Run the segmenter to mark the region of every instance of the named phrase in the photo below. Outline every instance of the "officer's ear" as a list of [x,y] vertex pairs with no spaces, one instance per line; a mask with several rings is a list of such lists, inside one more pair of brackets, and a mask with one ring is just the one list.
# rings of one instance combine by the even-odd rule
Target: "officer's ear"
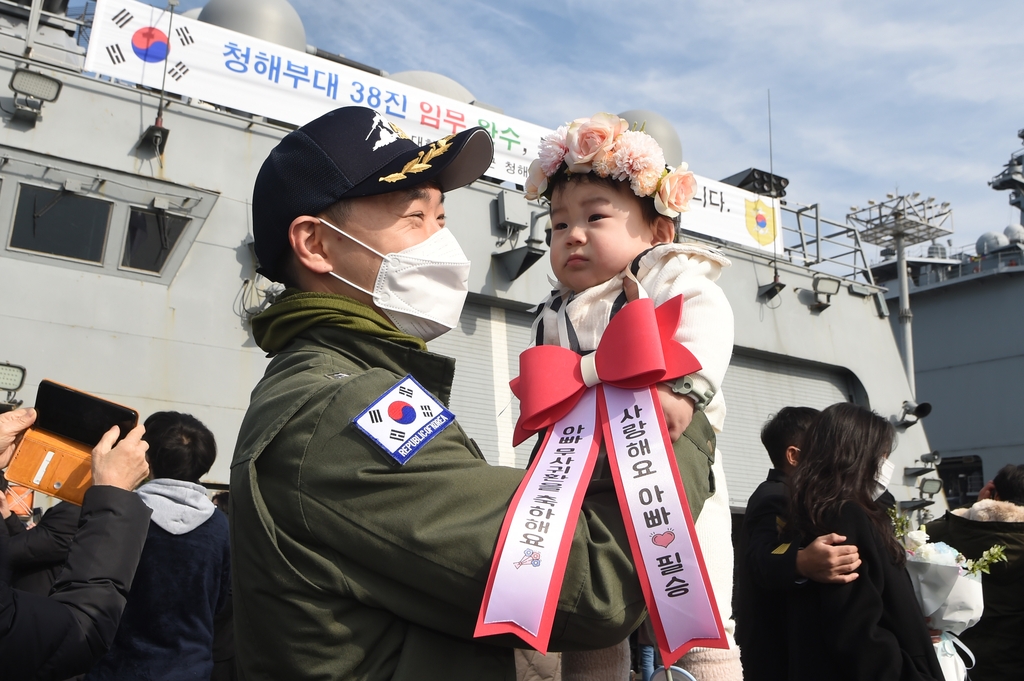
[[334,269],[328,257],[323,243],[324,229],[319,219],[312,216],[304,215],[295,218],[289,227],[288,236],[291,247],[298,265],[316,274],[326,274]]

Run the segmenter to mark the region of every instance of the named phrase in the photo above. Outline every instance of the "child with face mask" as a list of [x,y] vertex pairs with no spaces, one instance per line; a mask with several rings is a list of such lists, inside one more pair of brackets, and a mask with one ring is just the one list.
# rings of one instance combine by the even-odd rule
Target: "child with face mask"
[[[671,441],[677,442],[689,426],[709,423],[716,433],[722,430],[726,408],[720,388],[733,346],[733,319],[730,305],[716,281],[729,262],[719,251],[698,243],[675,243],[675,217],[687,209],[697,183],[685,164],[670,170],[658,142],[641,130],[630,130],[628,122],[614,115],[601,113],[566,124],[543,140],[526,184],[527,198],[548,198],[551,208],[550,261],[558,286],[543,304],[532,331],[535,345],[560,345],[585,356],[596,349],[612,317],[628,302],[640,297],[651,297],[656,307],[681,294],[684,298],[681,321],[673,337],[697,358],[702,368],[694,373],[657,386]],[[680,462],[680,472],[729,641],[730,650],[694,649],[680,663],[691,671],[715,674],[712,678],[742,678],[730,620],[733,563],[730,514],[720,453],[716,452],[712,467],[709,461]],[[619,678],[623,668],[628,672],[628,644],[594,653],[563,653],[563,678]],[[603,474],[600,462],[595,476]]]

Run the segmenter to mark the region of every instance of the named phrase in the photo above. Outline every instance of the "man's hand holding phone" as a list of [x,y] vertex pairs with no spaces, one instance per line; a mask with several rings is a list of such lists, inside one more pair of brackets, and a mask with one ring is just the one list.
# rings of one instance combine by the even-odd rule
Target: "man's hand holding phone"
[[140,424],[131,430],[122,441],[113,446],[120,434],[119,426],[114,426],[106,432],[92,451],[92,465],[93,485],[109,485],[130,491],[135,489],[149,473],[149,465],[145,455],[150,445],[141,439],[145,432],[144,426]]
[[15,451],[19,436],[23,433],[35,422],[37,415],[36,410],[29,408],[15,410],[0,414],[0,470],[7,468]]
[[[149,444],[141,439],[145,432],[143,425],[137,425],[115,448],[114,444],[121,433],[116,425],[106,432],[92,451],[92,472],[94,484],[114,486],[131,491],[150,473],[146,454]],[[36,420],[36,410],[28,408],[11,411],[0,415],[0,469],[7,468],[15,451],[18,439]]]

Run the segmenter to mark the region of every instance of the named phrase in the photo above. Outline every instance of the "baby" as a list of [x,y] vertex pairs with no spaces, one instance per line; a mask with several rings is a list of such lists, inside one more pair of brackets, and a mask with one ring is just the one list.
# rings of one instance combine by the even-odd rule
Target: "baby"
[[[543,140],[526,184],[527,199],[546,198],[551,202],[550,262],[559,286],[543,304],[532,331],[535,344],[561,345],[584,355],[596,349],[612,315],[640,294],[637,282],[657,306],[682,293],[684,300],[682,319],[673,337],[694,354],[702,368],[697,373],[657,386],[670,436],[676,443],[693,421],[706,418],[716,433],[722,430],[726,409],[720,386],[732,354],[733,320],[730,304],[715,282],[729,262],[718,250],[696,243],[675,243],[675,218],[688,207],[697,183],[685,164],[668,170],[660,145],[642,130],[630,130],[628,122],[611,114],[598,114],[563,126]],[[727,622],[731,597],[731,522],[720,461],[708,472],[711,462],[679,460],[680,472],[695,521],[708,499],[704,514],[715,516],[696,525],[719,605],[724,607],[723,622]],[[609,660],[597,659],[609,651],[563,656],[563,678],[583,677],[599,668],[610,671]],[[735,650],[698,650],[714,659],[713,666],[726,665],[725,675],[713,678],[740,678],[738,656]],[[701,531],[702,525],[714,526],[714,544],[723,544],[720,551],[710,551]]]

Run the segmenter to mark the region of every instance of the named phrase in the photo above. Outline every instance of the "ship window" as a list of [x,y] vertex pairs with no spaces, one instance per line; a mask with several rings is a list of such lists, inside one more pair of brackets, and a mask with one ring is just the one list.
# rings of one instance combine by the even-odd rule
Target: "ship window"
[[111,209],[110,203],[64,191],[23,184],[20,189],[12,236],[10,243],[11,247],[94,262],[101,262]]
[[159,273],[178,240],[190,222],[188,218],[168,214],[162,211],[151,211],[133,208],[130,212],[125,248],[121,266],[129,268]]

